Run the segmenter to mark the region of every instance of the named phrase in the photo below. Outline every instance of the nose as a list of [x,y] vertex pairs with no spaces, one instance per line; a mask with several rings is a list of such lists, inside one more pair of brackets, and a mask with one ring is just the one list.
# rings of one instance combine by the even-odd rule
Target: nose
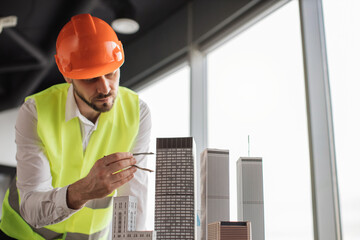
[[111,89],[110,86],[109,80],[104,76],[100,76],[97,82],[97,92],[100,93],[105,94],[105,95],[109,93]]

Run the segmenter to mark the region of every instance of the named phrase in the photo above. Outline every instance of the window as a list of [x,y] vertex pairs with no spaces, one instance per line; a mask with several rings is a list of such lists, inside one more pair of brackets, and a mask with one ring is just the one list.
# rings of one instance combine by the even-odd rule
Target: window
[[[139,89],[138,91],[139,97],[147,103],[150,109],[152,118],[152,134],[150,146],[150,151],[156,151],[156,138],[163,137],[184,137],[189,136],[190,128],[190,71],[188,66],[186,65],[167,75],[154,81],[149,85]],[[155,174],[149,174],[149,195],[147,223],[147,229],[153,229],[154,225],[154,214],[155,186]],[[155,169],[155,159],[148,158],[148,167],[151,169]]]
[[[2,205],[6,192],[10,185],[13,178],[15,177],[16,173],[16,168],[2,165],[0,165],[0,204]],[[0,216],[2,216],[2,210],[0,207]]]
[[[208,84],[208,141],[211,148],[230,149],[230,220],[237,220],[236,169],[236,162],[241,156],[246,157],[249,149],[250,156],[263,158],[264,209],[265,213],[265,238],[269,240],[296,239],[313,239],[313,230],[311,196],[310,171],[304,81],[299,12],[298,1],[291,1],[247,30],[211,52],[207,54]],[[248,148],[248,136],[250,136],[250,145]]]
[[359,26],[360,18],[359,14],[360,8],[360,2],[357,0],[345,0],[340,2],[335,0],[327,0],[323,2],[323,7],[327,49],[330,85],[331,89],[333,117],[334,121],[334,129],[336,152],[338,182],[339,190],[342,230],[343,239],[350,240],[360,239],[360,208],[359,204],[360,200],[360,192],[356,186],[360,179],[358,171],[360,167],[360,163],[358,155],[360,128],[360,93],[359,68],[360,64],[359,60],[360,50],[360,31]]

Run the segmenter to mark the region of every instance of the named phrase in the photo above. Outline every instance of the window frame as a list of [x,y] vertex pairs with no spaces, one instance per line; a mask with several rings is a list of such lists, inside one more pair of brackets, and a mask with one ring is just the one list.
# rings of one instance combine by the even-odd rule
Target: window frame
[[[330,94],[326,49],[325,34],[322,7],[322,0],[298,0],[299,4],[302,37],[306,100],[310,161],[314,232],[314,240],[329,240],[342,239],[338,187],[337,178],[333,123]],[[257,6],[229,22],[226,26],[219,29],[216,33],[198,42],[192,41],[192,3],[188,3],[188,30],[189,34],[188,39],[187,56],[179,58],[175,64],[170,62],[146,79],[147,84],[138,84],[137,89],[153,83],[153,79],[159,79],[159,75],[170,72],[183,64],[189,64],[190,70],[190,135],[194,137],[196,143],[197,167],[200,166],[200,152],[207,147],[207,120],[207,78],[206,54],[252,26],[257,22],[286,4],[293,0],[270,0],[258,3]]]

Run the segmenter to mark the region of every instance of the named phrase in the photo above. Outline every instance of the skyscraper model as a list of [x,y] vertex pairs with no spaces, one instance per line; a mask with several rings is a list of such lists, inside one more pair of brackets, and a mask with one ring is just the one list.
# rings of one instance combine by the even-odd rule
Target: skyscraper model
[[209,223],[224,221],[229,221],[230,218],[229,213],[229,150],[213,149],[205,149],[201,154],[201,203],[201,240],[205,240],[208,239],[207,234],[207,228]]
[[243,222],[236,222],[223,221],[219,222],[211,223],[208,226],[208,240],[252,240],[251,233],[251,224],[249,221]]
[[113,208],[113,216],[112,239],[115,240],[156,240],[156,231],[135,231],[136,227],[137,200],[137,198],[133,196],[122,196],[120,197],[114,197]]
[[237,162],[237,172],[238,204],[238,221],[251,221],[252,237],[253,240],[264,240],[264,213],[263,190],[263,181],[262,162],[262,158],[248,157],[241,157]]
[[181,239],[195,239],[196,233],[196,193],[194,153],[195,145],[192,137],[184,138],[157,138],[156,170],[155,203],[155,229],[157,233],[157,239],[164,239],[168,240]]

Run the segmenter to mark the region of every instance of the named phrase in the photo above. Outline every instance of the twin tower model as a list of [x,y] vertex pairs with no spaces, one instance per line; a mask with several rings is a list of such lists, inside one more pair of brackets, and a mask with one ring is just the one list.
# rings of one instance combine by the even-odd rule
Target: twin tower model
[[[201,155],[201,171],[196,171],[195,154],[195,145],[192,137],[185,138],[157,138],[156,170],[155,205],[155,231],[136,232],[136,214],[137,202],[136,198],[129,196],[114,198],[113,228],[112,235],[113,240],[143,240],[164,239],[168,240],[179,239],[185,239],[218,240],[243,239],[264,240],[264,232],[263,188],[262,179],[262,158],[240,158],[237,162],[238,214],[238,220],[247,222],[229,222],[229,150],[205,149]],[[200,188],[201,196],[198,202],[197,182],[197,172],[200,172]],[[198,208],[201,201],[201,210]],[[208,237],[208,231],[212,232]]]

